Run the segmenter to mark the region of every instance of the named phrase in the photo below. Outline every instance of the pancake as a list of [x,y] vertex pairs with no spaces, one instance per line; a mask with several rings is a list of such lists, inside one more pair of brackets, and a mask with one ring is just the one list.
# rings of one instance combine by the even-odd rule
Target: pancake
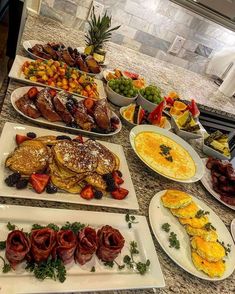
[[191,236],[198,236],[202,238],[206,241],[209,241],[216,242],[218,238],[216,231],[212,230],[208,230],[200,228],[194,228],[189,225],[188,224],[185,228],[187,233]]
[[203,216],[199,218],[194,217],[192,218],[180,218],[178,219],[181,224],[184,225],[189,225],[194,228],[203,228],[208,222],[209,224],[209,220],[207,216]]
[[202,238],[198,236],[194,236],[196,237],[193,237],[191,243],[192,247],[196,252],[199,255],[204,259],[205,259],[210,262],[216,262],[222,259],[225,255],[225,250],[223,246],[220,243],[216,242],[212,242],[206,241]]
[[161,197],[161,200],[164,206],[168,208],[178,208],[187,206],[188,204],[192,202],[192,198],[186,193],[182,191],[176,190],[167,190],[165,194]]
[[190,204],[184,207],[175,209],[170,209],[173,215],[177,217],[184,218],[186,218],[195,217],[195,216],[197,213],[199,209],[195,202],[191,202]]
[[220,277],[224,274],[225,270],[225,264],[222,259],[216,262],[208,262],[208,261],[204,259],[194,251],[192,251],[192,260],[194,264],[195,267],[199,270],[204,272],[208,275],[213,278],[216,277]]
[[107,186],[101,175],[100,175],[97,173],[93,173],[85,177],[85,181],[89,184],[99,189],[104,190],[105,190]]
[[[192,158],[188,152],[180,145],[173,140],[166,136],[153,132],[140,132],[135,138],[135,147],[136,151],[146,164],[148,164],[152,169],[161,174],[173,179],[182,180],[186,180],[191,178],[195,175],[196,171],[196,167],[194,162]],[[171,148],[168,155],[163,155],[162,147],[165,146]],[[172,159],[172,162],[169,158],[169,155]],[[165,159],[168,158],[169,160]]]
[[81,193],[79,192],[83,189],[82,188],[79,183],[78,179],[76,177],[67,179],[63,179],[53,174],[51,176],[51,181],[53,184],[54,185],[60,189],[67,191],[71,193]]

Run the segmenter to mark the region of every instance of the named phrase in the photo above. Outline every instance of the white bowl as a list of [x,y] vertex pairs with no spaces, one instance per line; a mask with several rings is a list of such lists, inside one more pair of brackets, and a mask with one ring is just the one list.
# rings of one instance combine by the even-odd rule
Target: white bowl
[[203,141],[203,152],[210,157],[216,158],[222,160],[229,160],[231,159],[231,155],[230,157],[228,157],[217,151],[211,147],[206,145],[205,143],[204,145],[204,139]]
[[137,104],[143,106],[141,107],[149,112],[152,112],[156,107],[158,104],[148,101],[147,99],[142,96],[140,92],[139,92],[137,100]]
[[196,133],[185,131],[179,128],[179,127],[176,122],[176,118],[175,116],[171,116],[171,122],[172,126],[174,129],[176,134],[182,138],[186,140],[195,139],[201,138],[202,136],[201,127]]
[[106,87],[107,92],[108,100],[112,102],[114,104],[118,106],[126,106],[134,102],[136,102],[135,101],[138,95],[136,95],[136,97],[133,97],[131,98],[123,96],[117,93],[110,88],[108,84],[107,85],[107,89]]

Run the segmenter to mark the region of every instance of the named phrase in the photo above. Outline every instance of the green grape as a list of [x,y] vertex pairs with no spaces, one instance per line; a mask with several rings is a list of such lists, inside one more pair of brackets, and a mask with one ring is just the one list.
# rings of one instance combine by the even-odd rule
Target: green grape
[[118,88],[116,88],[115,91],[116,93],[120,93],[120,89]]
[[124,85],[120,85],[120,90],[124,90]]
[[150,101],[154,100],[153,99],[153,96],[152,95],[148,95],[148,98],[146,98]]

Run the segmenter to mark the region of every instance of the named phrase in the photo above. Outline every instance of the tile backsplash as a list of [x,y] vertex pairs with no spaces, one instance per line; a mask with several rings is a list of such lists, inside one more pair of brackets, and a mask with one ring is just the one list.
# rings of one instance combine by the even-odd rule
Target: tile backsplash
[[[177,5],[167,0],[96,0],[104,5],[108,13],[112,15],[112,22],[113,26],[121,24],[121,28],[112,35],[112,41],[132,49],[188,69],[204,75],[206,66],[210,57],[216,52],[226,47],[235,46],[235,33],[200,16]],[[92,4],[92,0],[42,0],[41,10],[41,14],[58,20],[66,26],[76,28],[83,31],[86,29],[86,21],[90,8]],[[179,53],[175,55],[168,53],[169,48],[178,34],[186,39]]]

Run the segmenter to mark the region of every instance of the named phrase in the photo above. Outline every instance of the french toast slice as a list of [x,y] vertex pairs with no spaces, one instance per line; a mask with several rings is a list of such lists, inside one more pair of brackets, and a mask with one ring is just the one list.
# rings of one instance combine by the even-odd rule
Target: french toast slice
[[29,117],[36,119],[41,116],[41,113],[37,108],[33,101],[28,97],[27,93],[22,96],[22,97],[15,101],[15,104],[18,109],[24,114]]
[[92,185],[92,186],[102,190],[106,190],[107,185],[106,184],[102,177],[102,176],[95,172],[96,173],[91,173],[91,174],[85,177],[85,181],[89,184]]
[[96,127],[94,119],[89,115],[85,106],[84,105],[83,101],[79,101],[78,104],[77,109],[73,115],[76,123],[77,123],[78,127],[79,126],[84,130],[91,131],[93,127],[94,128]]
[[70,113],[67,109],[66,107],[66,103],[69,95],[63,91],[62,91],[58,93],[57,94],[54,98],[53,96],[53,101],[52,99],[56,111],[65,123],[68,124],[72,123],[74,120],[73,116]]
[[45,88],[38,93],[36,101],[36,105],[37,107],[40,111],[43,117],[50,121],[51,122],[61,121],[62,120],[58,113],[55,110],[52,101],[52,96],[50,95],[49,90],[48,88]]
[[45,171],[48,166],[50,154],[46,145],[39,141],[33,140],[28,140],[20,144],[7,158],[5,162],[5,166],[15,172],[19,172],[21,174],[26,175],[30,175],[33,173],[39,173]]
[[111,111],[109,107],[108,108],[107,100],[105,99],[101,99],[96,101],[94,106],[93,115],[98,126],[100,128],[104,130],[109,131],[111,130]]

